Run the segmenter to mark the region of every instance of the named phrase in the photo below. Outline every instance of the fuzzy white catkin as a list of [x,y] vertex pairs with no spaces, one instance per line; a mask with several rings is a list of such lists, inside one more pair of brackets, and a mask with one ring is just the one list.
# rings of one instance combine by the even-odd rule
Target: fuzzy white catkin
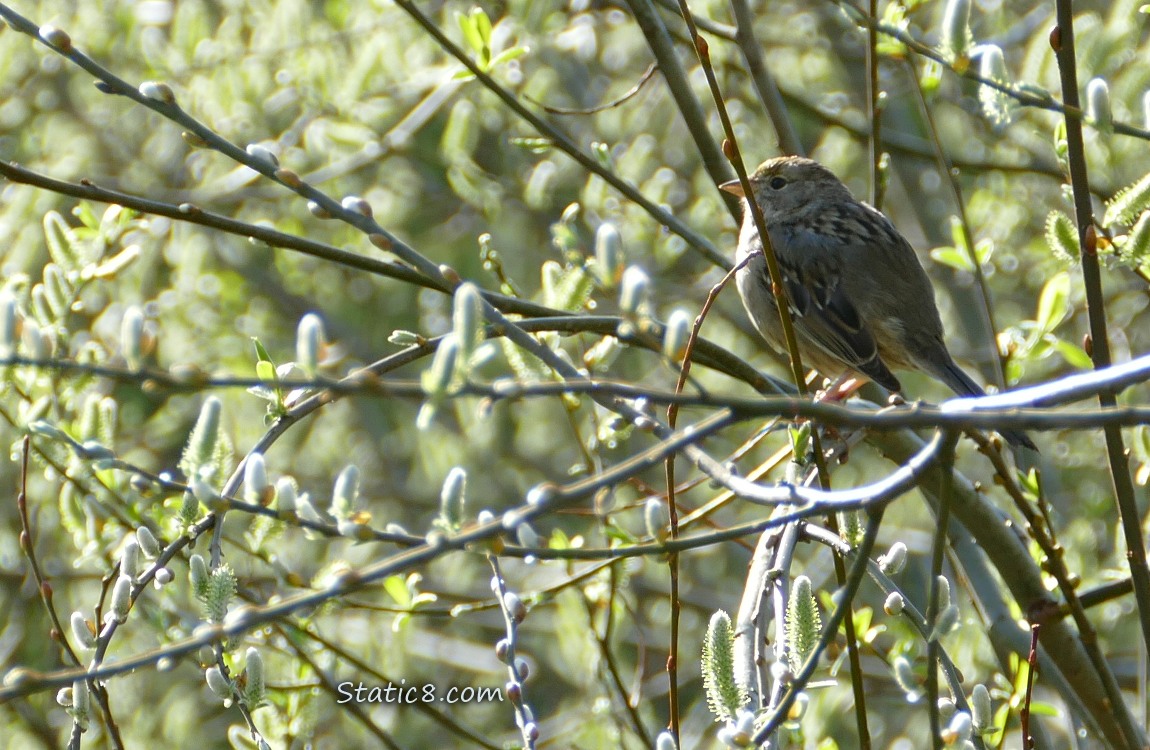
[[318,368],[320,353],[324,339],[324,328],[322,320],[319,316],[313,313],[308,313],[302,317],[297,327],[296,346],[296,364],[309,376],[314,376]]
[[125,575],[120,575],[113,586],[111,598],[111,614],[117,622],[122,623],[126,621],[131,607],[131,599],[132,579]]
[[18,304],[16,299],[7,289],[0,293],[0,357],[11,357],[15,352],[17,341],[18,315]]
[[269,486],[266,464],[263,454],[259,453],[253,453],[246,458],[244,464],[244,499],[251,503],[261,503]]
[[482,327],[484,302],[479,288],[474,283],[466,282],[456,289],[453,299],[453,331],[459,346],[459,354],[465,361],[471,358],[483,337]]
[[128,369],[137,370],[142,366],[143,360],[142,345],[145,319],[143,312],[138,306],[133,305],[128,307],[124,312],[121,322],[120,339],[122,354]]
[[276,482],[276,507],[279,512],[284,513],[295,512],[297,503],[297,492],[294,482],[288,477],[280,477]]
[[623,271],[624,257],[620,233],[612,223],[602,223],[596,231],[595,245],[596,271],[601,285],[606,289],[612,289],[619,281]]
[[678,362],[683,358],[693,319],[690,313],[682,309],[675,309],[668,318],[663,340],[663,355],[674,362]]
[[1113,130],[1113,118],[1110,99],[1110,93],[1108,85],[1104,79],[1096,77],[1088,83],[1086,93],[1086,108],[1087,114],[1095,127],[1102,132],[1109,132]]
[[942,22],[942,46],[947,55],[953,60],[966,54],[972,42],[972,34],[970,28],[971,0],[948,0],[945,6]]
[[631,266],[626,269],[623,274],[620,292],[620,309],[624,316],[633,318],[638,317],[645,313],[647,307],[650,290],[650,279],[644,270],[636,266]]
[[142,551],[147,557],[153,559],[159,556],[162,550],[159,542],[147,526],[139,526],[136,531],[136,539],[139,544]]
[[230,683],[223,675],[218,667],[213,666],[205,670],[205,678],[208,685],[212,692],[221,698],[226,699],[230,698],[232,692]]
[[441,513],[445,521],[454,527],[459,525],[463,522],[467,474],[463,467],[454,467],[449,472],[443,483],[440,496],[441,506]]
[[96,639],[88,625],[87,621],[81,612],[72,612],[70,622],[73,636],[78,643],[85,648],[94,648],[96,645]]

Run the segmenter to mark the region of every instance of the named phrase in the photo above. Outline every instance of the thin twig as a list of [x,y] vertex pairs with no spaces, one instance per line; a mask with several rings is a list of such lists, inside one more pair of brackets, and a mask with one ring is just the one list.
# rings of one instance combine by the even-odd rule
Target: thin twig
[[736,23],[735,40],[742,54],[756,92],[775,130],[780,150],[785,154],[803,156],[805,152],[776,80],[767,67],[763,54],[763,47],[756,38],[754,31],[754,15],[747,0],[730,0]]
[[396,0],[396,4],[433,38],[440,47],[467,68],[479,82],[494,94],[511,110],[584,168],[603,179],[630,200],[640,206],[657,221],[687,241],[688,245],[719,267],[728,269],[731,263],[704,237],[668,211],[647,198],[613,172],[602,167],[595,158],[583,152],[570,138],[523,106],[514,95],[502,86],[476,64],[460,47],[450,40],[428,16],[411,0]]
[[1024,702],[1020,712],[1021,731],[1024,750],[1031,750],[1034,746],[1034,741],[1031,732],[1030,723],[1031,705],[1035,673],[1037,669],[1037,657],[1040,628],[1040,624],[1031,624],[1031,647],[1027,659],[1027,672]]
[[[1020,105],[1057,113],[1081,123],[1085,115],[1075,95],[1073,102],[1067,97],[1065,104],[1057,102],[1051,94],[1041,95],[981,75],[976,65],[960,69],[956,68],[946,54],[923,43],[904,30],[882,22],[876,22],[869,18],[864,10],[849,0],[829,0],[834,4],[845,9],[861,23],[868,26],[875,25],[879,32],[904,44],[910,51],[939,63],[947,70],[958,76],[992,88],[1016,100]],[[1113,124],[1113,132],[1144,140],[1150,140],[1150,130],[1138,127],[1116,120]]]
[[947,431],[940,450],[938,466],[940,479],[938,511],[936,521],[936,532],[932,541],[931,574],[926,615],[927,639],[927,671],[926,676],[927,702],[933,747],[938,750],[943,747],[938,703],[939,697],[938,687],[939,641],[941,635],[938,631],[940,608],[940,581],[950,517],[955,449],[958,437],[957,433]]
[[[585,394],[645,400],[653,404],[727,409],[738,421],[762,417],[809,419],[830,426],[885,431],[907,428],[952,428],[966,431],[1011,428],[1034,430],[1093,430],[1108,425],[1126,427],[1150,424],[1150,406],[1123,406],[1055,411],[1054,407],[1070,405],[1106,392],[1116,392],[1150,380],[1150,354],[1120,365],[1075,375],[1001,395],[972,398],[953,398],[934,406],[923,402],[880,408],[864,402],[843,404],[813,401],[792,396],[736,397],[721,393],[682,393],[608,379],[591,379],[581,382],[472,382],[461,385],[449,398],[478,396],[494,401],[552,397],[564,394]],[[236,388],[273,388],[302,391],[284,416],[297,419],[340,396],[353,395],[422,400],[426,394],[418,380],[385,378],[381,376],[433,354],[443,337],[432,337],[339,378],[287,378],[273,382],[256,377],[175,372],[155,368],[135,369],[82,363],[64,359],[0,358],[0,367],[46,370],[134,385],[149,393],[189,393]],[[519,321],[519,326],[528,332],[609,333],[620,323],[620,318],[596,316],[545,318]],[[490,326],[486,335],[495,337],[498,329]]]
[[[678,743],[680,736],[677,673],[678,632],[680,605],[678,593],[678,552],[672,552],[667,556],[670,575],[670,589],[669,593],[671,609],[670,644],[667,666],[669,681],[669,698],[670,730]],[[674,392],[680,393],[686,384],[691,369],[692,357],[703,323],[722,290],[751,259],[747,258],[735,266],[716,284],[710,289],[700,312],[695,319],[684,350],[682,363]],[[675,454],[670,454],[665,463],[670,535],[672,542],[678,538],[679,522],[675,491]],[[667,422],[673,429],[676,425],[679,407],[672,403],[667,410]]]
[[[871,127],[869,137],[871,202],[874,207],[881,210],[883,196],[882,177],[882,159],[883,149],[881,131],[882,124],[880,102],[879,63],[877,46],[878,32],[875,23],[869,23],[867,27],[867,41],[865,49],[866,77],[866,106],[867,118]],[[877,0],[869,0],[868,17],[874,21],[878,21],[877,10]]]
[[764,216],[754,196],[730,118],[710,60],[709,47],[694,25],[692,16],[686,0],[679,0],[681,14],[688,26],[699,61],[707,79],[725,135],[723,150],[736,172],[757,230],[769,275],[773,297],[777,307],[787,351],[789,356],[793,381],[800,394],[806,395],[807,389],[805,376],[781,270],[768,233]]
[[[903,605],[901,616],[915,628],[924,640],[930,640],[930,631],[926,618],[914,605],[909,596],[886,575],[875,560],[869,558],[867,570],[869,576],[887,596],[896,592],[903,596]],[[938,655],[941,668],[957,709],[969,712],[969,704],[963,692],[963,680],[962,675],[945,649],[939,644]],[[839,536],[808,522],[802,525],[803,537],[827,545],[838,554],[847,555],[851,554],[851,545]],[[970,739],[978,750],[984,750],[985,744],[981,737],[973,736]]]
[[868,559],[874,547],[885,506],[877,505],[869,509],[866,528],[863,539],[856,549],[846,584],[839,591],[839,602],[825,622],[818,642],[800,669],[793,676],[788,689],[776,708],[770,713],[766,721],[755,734],[753,741],[757,744],[771,736],[786,718],[797,696],[806,686],[818,665],[824,651],[835,636],[856,594],[862,579],[866,573]]
[[920,76],[912,60],[908,60],[906,65],[922,116],[927,124],[930,141],[938,168],[950,189],[965,241],[964,245],[978,291],[979,308],[984,328],[984,342],[990,354],[990,359],[995,365],[992,369],[994,382],[1000,391],[1006,388],[1005,372],[1006,362],[997,343],[997,327],[988,285],[975,249],[974,233],[967,216],[966,207],[960,186],[949,158],[943,149],[933,113],[923,93]]
[[[780,529],[771,562],[771,566],[764,579],[759,585],[766,584],[768,606],[762,608],[758,616],[752,623],[756,628],[749,634],[757,644],[768,644],[768,627],[773,619],[775,625],[773,650],[775,664],[788,665],[791,639],[788,633],[787,609],[793,582],[791,570],[802,523],[788,523]],[[776,677],[772,682],[769,695],[765,696],[765,704],[762,708],[772,712],[781,702],[789,686],[788,679]],[[742,600],[759,593],[750,588],[755,582],[749,576]],[[774,537],[772,529],[763,535],[772,541]],[[744,606],[740,605],[740,620],[744,614]],[[768,665],[763,663],[762,667],[766,672]]]
[[[1065,119],[1068,162],[1081,250],[1080,255],[1092,344],[1092,359],[1096,370],[1111,364],[1105,305],[1101,282],[1081,120],[1067,115]],[[1141,515],[1136,501],[1121,429],[1107,425],[1104,429],[1110,472],[1121,520],[1144,644],[1150,644],[1150,577],[1141,525]],[[1079,98],[1073,24],[1073,8],[1070,0],[1056,0],[1057,24],[1051,33],[1050,41],[1057,58],[1063,97],[1068,109],[1079,107]],[[1104,679],[1103,684],[1123,729],[1125,742],[1132,748],[1145,745],[1145,735],[1137,728],[1116,684]],[[1113,394],[1099,394],[1100,406],[1114,406],[1117,400]]]
[[657,69],[657,64],[651,63],[638,82],[630,89],[619,97],[596,106],[584,109],[572,108],[565,108],[547,105],[524,94],[525,99],[535,104],[549,114],[579,116],[584,116],[599,113],[622,105],[638,94],[646,83],[650,80]]
[[[27,504],[27,483],[31,450],[31,438],[26,435],[22,441],[20,469],[20,490],[17,497],[17,509],[21,527],[19,546],[28,561],[42,601],[53,625],[53,640],[58,642],[71,663],[78,667],[83,665],[68,639],[69,628],[60,618],[53,599],[53,588],[40,564],[35,551],[35,541]],[[88,681],[87,688],[96,700],[113,746],[122,750],[124,746],[119,727],[111,711],[109,695],[103,682]],[[74,721],[72,734],[69,743],[70,748],[79,748],[81,728],[79,721]]]
[[[677,54],[673,40],[651,0],[627,0],[633,16],[656,59],[659,68],[665,82],[712,183],[716,186],[730,179],[730,171],[720,146],[711,135],[704,110],[695,94],[687,73]],[[739,202],[736,196],[720,191],[724,204],[733,218],[738,221],[740,217]]]

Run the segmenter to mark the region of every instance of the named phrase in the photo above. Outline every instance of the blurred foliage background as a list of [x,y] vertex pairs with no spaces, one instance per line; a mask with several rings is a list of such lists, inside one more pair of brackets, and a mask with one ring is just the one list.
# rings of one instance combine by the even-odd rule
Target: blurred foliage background
[[[608,222],[619,231],[626,261],[650,275],[653,316],[663,321],[680,308],[694,315],[723,273],[685,240],[558,149],[473,77],[395,3],[330,0],[124,0],[97,4],[47,1],[9,7],[68,32],[74,46],[128,82],[166,81],[183,109],[238,146],[259,144],[325,194],[366,198],[378,223],[428,257],[484,287],[559,307],[556,278],[587,289],[566,299],[570,312],[615,313],[618,292],[589,280],[596,233]],[[51,236],[97,260],[128,251],[135,260],[98,278],[72,279],[68,304],[37,318],[41,338],[21,352],[124,367],[120,327],[129,306],[142,308],[148,368],[252,377],[257,337],[277,365],[295,360],[297,323],[316,312],[327,331],[322,373],[334,378],[399,350],[389,339],[397,329],[434,337],[451,329],[451,296],[185,222],[115,210],[26,185],[5,182],[0,200],[4,285],[33,319],[35,285],[48,283]],[[1002,350],[1008,386],[1040,383],[1090,366],[1080,344],[1087,326],[1080,272],[1046,240],[1050,211],[1071,214],[1055,112],[980,99],[980,86],[884,37],[879,81],[885,96],[881,135],[890,162],[882,207],[918,249],[936,286],[954,356],[993,385]],[[455,552],[399,577],[409,591],[431,595],[408,617],[396,588],[374,586],[249,633],[229,645],[229,660],[256,644],[267,662],[268,704],[252,715],[272,746],[517,746],[519,734],[509,703],[477,703],[443,708],[470,736],[415,708],[370,703],[353,713],[319,680],[502,687],[508,675],[492,649],[503,628],[482,554]],[[467,470],[467,516],[516,506],[534,485],[592,475],[652,445],[585,398],[449,399],[426,429],[415,429],[422,399],[355,395],[337,399],[287,431],[265,454],[272,480],[288,474],[324,508],[335,477],[350,463],[361,470],[360,503],[375,529],[394,523],[420,536],[433,527],[444,479],[454,466]],[[653,57],[626,4],[582,0],[566,3],[486,2],[494,80],[611,171],[732,257],[737,225],[659,73],[643,80]],[[0,36],[0,157],[54,178],[197,207],[368,255],[381,255],[357,229],[311,215],[304,200],[215,151],[189,147],[177,125],[123,97],[100,92],[89,75],[43,44],[7,28]],[[516,648],[533,663],[525,691],[548,747],[647,747],[667,721],[668,573],[663,558],[641,557],[604,564],[503,561],[508,584],[533,603]],[[178,537],[180,495],[132,484],[130,472],[95,469],[61,444],[36,438],[27,498],[35,547],[62,613],[92,613],[129,533],[145,521],[167,541]],[[754,30],[804,150],[830,167],[860,196],[870,195],[864,30],[839,2],[753,2]],[[16,494],[21,440],[32,420],[46,419],[80,440],[97,437],[120,458],[153,473],[174,472],[205,396],[26,367],[5,368],[0,430],[13,451],[0,480]],[[1088,588],[1127,574],[1100,431],[1039,434],[1045,494],[1067,565]],[[251,746],[240,715],[209,693],[196,655],[108,681],[109,700],[125,745]],[[259,604],[321,585],[331,571],[362,566],[394,553],[392,545],[316,539],[283,522],[262,538],[248,515],[229,514],[223,549],[244,597]],[[705,625],[715,609],[735,610],[754,539],[694,550],[680,558],[682,747],[717,746],[696,663]],[[1150,74],[1145,16],[1133,0],[1075,2],[1080,80],[1106,80],[1114,119],[1144,129]],[[881,593],[865,585],[857,606],[876,610],[862,659],[874,747],[926,747],[927,714],[890,675],[890,657],[925,652],[908,627],[881,613]],[[22,527],[14,502],[0,505],[0,665],[50,671],[65,666],[18,540]],[[1058,93],[1058,72],[1047,40],[1054,4],[977,0],[970,15],[974,42],[999,45],[1012,83]],[[780,152],[775,129],[749,80],[727,2],[692,2],[703,29],[748,167]],[[644,536],[643,499],[666,489],[658,466],[573,509],[534,524],[544,543],[625,544]],[[186,552],[172,562],[173,583],[144,593],[113,642],[111,659],[160,648],[191,633],[204,617],[187,587]],[[1150,350],[1146,263],[1110,250],[1103,279],[1116,362]],[[586,333],[548,341],[604,377],[670,389],[678,372],[656,353]],[[791,746],[857,747],[846,668],[821,671],[803,722],[788,729]],[[980,614],[952,569],[963,622],[944,641],[971,684],[986,683],[1000,707],[1018,696],[988,642]],[[1098,206],[1150,170],[1147,140],[1088,127],[1088,161]],[[1139,711],[1147,699],[1134,680],[1144,655],[1129,594],[1090,610],[1105,653]],[[0,734],[14,747],[58,747],[72,724],[50,691],[0,705]],[[910,597],[924,597],[932,518],[914,492],[891,506],[879,544],[907,543],[913,564],[901,581]],[[267,403],[239,388],[216,388],[234,466],[268,430]],[[728,289],[702,334],[785,381]],[[934,146],[950,160],[993,305],[995,332],[980,315],[976,279],[951,223],[959,208]],[[879,17],[938,49],[943,2],[879,3]],[[702,74],[675,9],[655,2],[716,140],[722,133]],[[879,478],[892,468],[864,443],[835,472],[836,488]],[[420,3],[441,31],[475,56],[457,18],[473,13],[471,2]],[[492,343],[473,380],[526,376],[529,366]],[[987,462],[963,442],[957,466],[1006,509]],[[1039,679],[1053,746],[1070,747],[1075,724]],[[797,564],[821,592],[835,588],[828,552],[803,547]],[[711,394],[754,395],[746,382],[697,366],[692,374]],[[731,502],[703,522],[717,529],[763,516],[764,508]],[[750,422],[707,442],[710,454],[725,457],[756,431]],[[787,443],[782,431],[746,452],[738,464],[748,471]],[[1128,431],[1145,502],[1146,427]],[[1017,710],[1002,715],[991,744],[1017,742]],[[678,497],[685,510],[703,505],[718,492],[704,483]],[[930,401],[946,397],[935,384],[911,375],[907,391]],[[113,746],[99,719],[85,739]],[[417,381],[428,359],[394,373]],[[1145,385],[1122,397],[1145,404]]]

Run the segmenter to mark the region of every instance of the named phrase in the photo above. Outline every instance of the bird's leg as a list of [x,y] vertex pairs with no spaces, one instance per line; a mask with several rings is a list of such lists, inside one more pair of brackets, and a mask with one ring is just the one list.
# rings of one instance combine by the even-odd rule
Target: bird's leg
[[867,380],[861,379],[852,373],[845,373],[839,376],[824,389],[816,394],[815,401],[826,403],[835,403],[849,399]]
[[[854,374],[844,373],[828,384],[826,388],[817,392],[814,398],[815,402],[835,404],[849,399],[859,387],[863,385],[868,380]],[[828,425],[824,425],[823,430],[827,437],[837,441],[842,441],[842,437],[835,427]]]

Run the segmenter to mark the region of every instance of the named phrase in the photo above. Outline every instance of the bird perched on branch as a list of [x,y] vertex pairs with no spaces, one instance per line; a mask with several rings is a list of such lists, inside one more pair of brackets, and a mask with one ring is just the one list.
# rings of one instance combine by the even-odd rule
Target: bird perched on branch
[[[960,396],[985,396],[983,389],[955,363],[945,345],[943,328],[929,279],[910,244],[881,212],[855,199],[846,186],[827,168],[810,159],[787,156],[767,160],[748,178],[761,211],[782,273],[802,362],[840,385],[851,378],[873,381],[894,392],[903,388],[891,368],[921,371],[940,381]],[[721,184],[720,188],[744,199],[744,216],[738,243],[737,261],[756,256],[736,274],[737,287],[751,321],[772,347],[787,350],[758,231],[741,185],[737,180]],[[1008,430],[1001,433],[1009,443],[1036,450],[1034,443],[1022,432]]]

